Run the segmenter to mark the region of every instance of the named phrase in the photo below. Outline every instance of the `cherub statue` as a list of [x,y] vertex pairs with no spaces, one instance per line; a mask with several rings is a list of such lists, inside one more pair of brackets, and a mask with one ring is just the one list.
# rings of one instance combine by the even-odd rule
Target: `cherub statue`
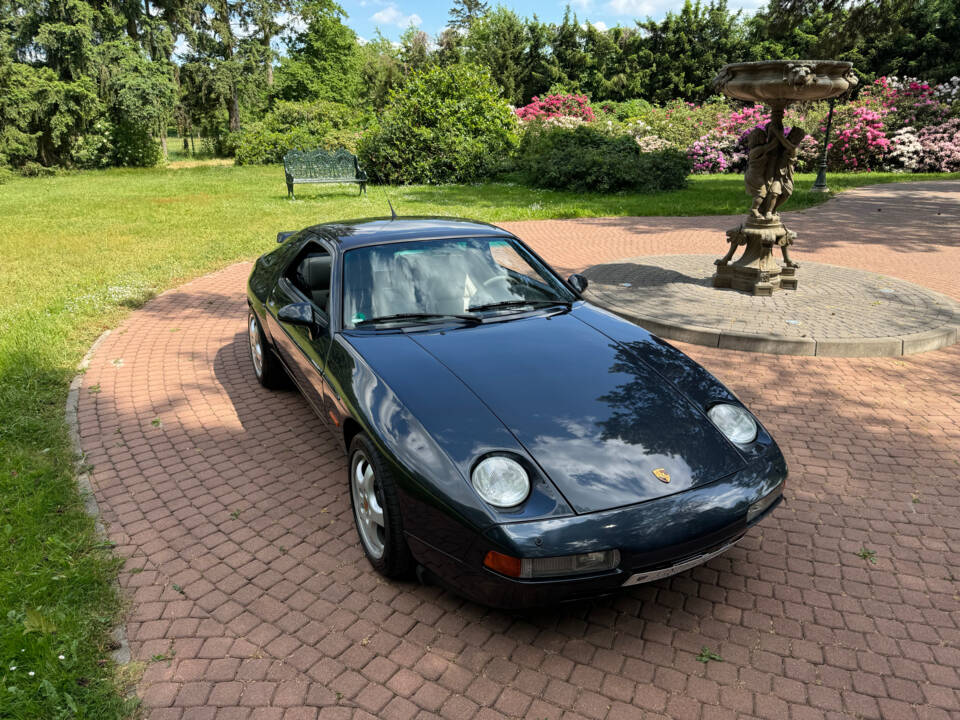
[[762,209],[766,219],[771,219],[778,213],[778,209],[792,194],[794,187],[793,173],[797,155],[797,149],[806,134],[802,128],[794,126],[785,137],[781,122],[776,121],[771,123],[773,135],[783,147],[776,155],[773,165],[770,183],[768,187],[765,205]]
[[777,139],[770,137],[770,132],[758,127],[751,132],[748,137],[748,164],[744,179],[747,193],[753,197],[753,203],[750,209],[750,214],[756,218],[763,218],[760,208],[767,196],[770,181],[771,155],[777,149],[780,144]]

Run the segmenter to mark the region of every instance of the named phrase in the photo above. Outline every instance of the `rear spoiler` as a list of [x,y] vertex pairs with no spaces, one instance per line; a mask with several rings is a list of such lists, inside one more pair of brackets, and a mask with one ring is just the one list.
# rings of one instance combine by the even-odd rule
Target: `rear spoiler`
[[277,233],[277,243],[280,244],[296,233],[298,231],[282,231]]

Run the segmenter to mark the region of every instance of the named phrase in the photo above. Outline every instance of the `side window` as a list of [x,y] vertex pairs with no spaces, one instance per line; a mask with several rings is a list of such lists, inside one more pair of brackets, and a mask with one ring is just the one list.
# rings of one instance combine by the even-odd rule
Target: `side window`
[[316,306],[326,315],[329,316],[332,265],[332,257],[326,249],[315,243],[308,243],[290,265],[285,274],[286,278]]

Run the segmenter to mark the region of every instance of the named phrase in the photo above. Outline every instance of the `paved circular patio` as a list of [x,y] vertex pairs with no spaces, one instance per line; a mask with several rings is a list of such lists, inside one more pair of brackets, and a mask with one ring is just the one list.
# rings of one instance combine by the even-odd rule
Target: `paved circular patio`
[[[791,470],[786,504],[731,551],[692,571],[603,600],[524,614],[493,612],[431,587],[383,581],[368,568],[352,524],[344,460],[334,438],[295,392],[267,392],[253,381],[246,350],[244,284],[250,266],[243,263],[161,295],[133,314],[95,350],[80,393],[79,431],[108,531],[126,562],[120,581],[133,600],[127,630],[134,658],[148,664],[138,689],[151,720],[286,718],[738,718],[957,718],[960,712],[960,484],[960,346],[899,358],[835,358],[777,356],[681,346],[739,394],[778,438]],[[508,224],[553,262],[569,271],[624,256],[714,251],[716,219],[624,219]],[[960,254],[956,238],[907,228],[913,251],[901,254],[901,241],[874,244],[863,267],[916,281],[923,274],[934,290],[959,298]],[[834,213],[877,198],[862,190],[827,206]],[[821,236],[821,246],[796,259],[834,262],[829,238]],[[958,198],[959,184],[928,191]],[[704,646],[723,660],[697,661]],[[897,190],[886,187],[878,191],[893,203]]]
[[645,256],[592,266],[584,271],[591,283],[587,298],[663,337],[714,347],[784,354],[854,357],[906,355],[940,348],[956,343],[960,317],[960,303],[913,283],[867,271],[806,261],[798,273],[800,281],[797,290],[778,291],[772,297],[758,297],[731,289],[720,290],[712,286],[715,256],[705,255]]

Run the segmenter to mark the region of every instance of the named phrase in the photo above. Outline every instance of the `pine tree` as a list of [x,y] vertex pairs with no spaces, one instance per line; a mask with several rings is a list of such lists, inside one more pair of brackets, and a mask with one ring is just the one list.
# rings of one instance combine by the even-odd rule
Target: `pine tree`
[[469,30],[473,23],[487,13],[489,8],[488,3],[481,0],[455,0],[449,14],[449,27],[463,31]]

